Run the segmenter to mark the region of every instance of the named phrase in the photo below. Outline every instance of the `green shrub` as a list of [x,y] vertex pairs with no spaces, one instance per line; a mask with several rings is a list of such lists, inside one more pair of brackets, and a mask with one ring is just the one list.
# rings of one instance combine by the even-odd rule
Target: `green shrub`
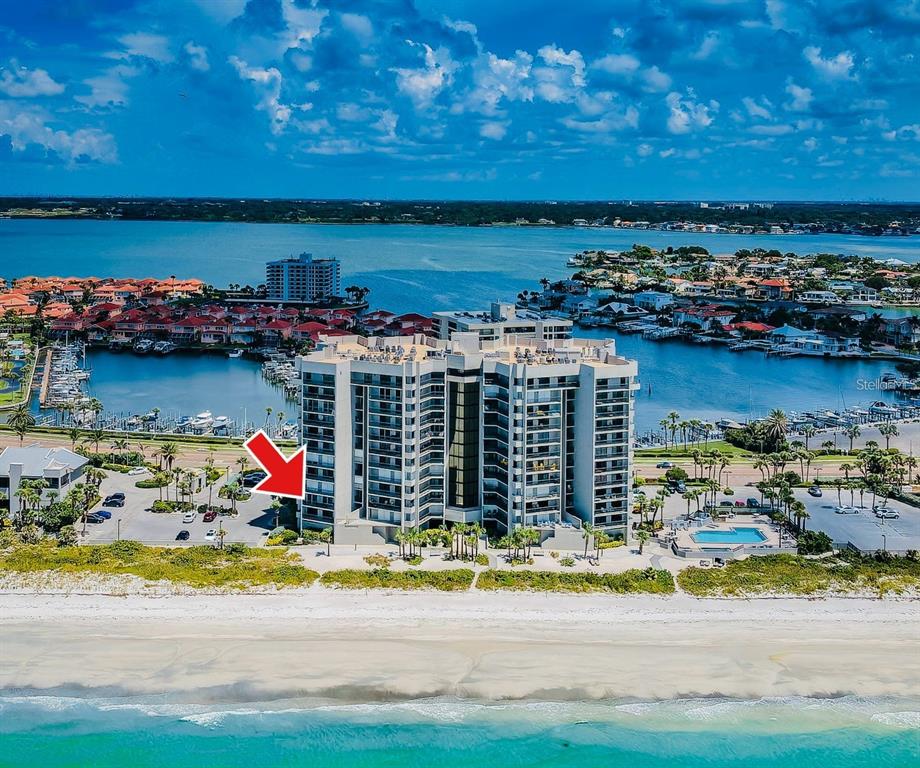
[[269,545],[288,545],[292,544],[298,540],[299,536],[295,531],[285,529],[278,534],[273,535],[268,538],[266,543]]
[[224,550],[211,546],[196,546],[181,548],[149,547],[134,541],[120,541],[105,545],[68,546],[52,540],[46,540],[38,544],[13,546],[0,553],[0,572],[32,573],[50,571],[60,573],[90,573],[104,575],[134,575],[149,581],[167,580],[196,587],[242,588],[261,585],[299,586],[311,584],[319,575],[299,564],[299,559],[285,551],[232,545]]
[[143,489],[154,489],[169,486],[169,480],[159,481],[154,477],[144,479],[135,482],[135,487]]
[[474,560],[475,564],[482,566],[489,566],[489,557],[485,554],[481,553],[476,555]]
[[426,571],[420,570],[395,572],[385,568],[378,568],[370,571],[351,569],[327,572],[320,577],[320,582],[326,586],[354,589],[384,588],[408,590],[423,589],[433,589],[441,591],[460,591],[470,589],[475,574],[469,569],[455,569],[440,571]]
[[560,564],[565,567],[574,567],[576,561],[574,557],[570,556],[565,556],[560,559]]
[[410,557],[405,560],[410,565],[415,566],[420,565],[423,561],[423,557],[417,554]]
[[797,550],[799,554],[811,554],[809,555],[821,554],[832,551],[833,547],[832,539],[828,535],[822,531],[804,531],[799,534],[797,542]]
[[842,552],[837,555],[819,560],[808,559],[795,555],[777,555],[755,556],[729,563],[722,569],[687,568],[678,575],[678,584],[688,593],[698,596],[726,596],[776,594],[813,595],[824,593],[857,593],[870,591],[877,594],[916,592],[920,587],[920,563],[909,558],[893,557],[887,561],[880,561],[873,557],[863,557],[856,553]]
[[522,591],[527,590],[561,592],[602,592],[622,594],[630,593],[669,594],[674,592],[674,580],[669,571],[650,568],[645,570],[633,569],[618,573],[561,573],[545,571],[508,571],[491,569],[481,573],[477,582],[477,587],[484,590],[509,590]]
[[390,564],[390,560],[386,555],[380,554],[370,554],[363,557],[364,561],[370,566],[377,568],[387,568]]

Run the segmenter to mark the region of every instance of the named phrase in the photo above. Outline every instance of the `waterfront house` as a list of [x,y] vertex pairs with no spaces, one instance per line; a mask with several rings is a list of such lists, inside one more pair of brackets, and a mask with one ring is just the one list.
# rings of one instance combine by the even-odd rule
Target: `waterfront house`
[[884,321],[884,332],[886,341],[898,347],[911,347],[920,345],[920,318],[911,315],[911,317],[887,318]]
[[56,492],[61,499],[71,485],[80,479],[88,462],[86,458],[66,448],[33,445],[25,447],[8,447],[0,451],[0,498],[6,497],[8,504],[8,510],[15,512],[19,505],[17,494],[23,480],[44,480],[48,486],[42,493],[46,502],[51,491]]
[[758,293],[760,298],[768,300],[779,300],[788,299],[792,297],[793,290],[787,279],[764,279],[758,285]]
[[634,299],[636,306],[646,310],[659,311],[674,304],[674,297],[669,293],[658,291],[641,291],[634,294]]
[[719,307],[715,305],[703,305],[705,306],[681,308],[675,309],[672,315],[672,323],[674,327],[691,326],[706,330],[723,330],[730,326],[736,314],[736,311]]
[[322,323],[314,321],[310,321],[293,326],[291,333],[291,337],[298,341],[309,341],[316,342],[320,333],[325,333],[330,330],[329,327]]
[[202,344],[229,344],[232,327],[230,322],[222,318],[204,317],[200,319],[204,321],[200,327],[200,340]]
[[835,293],[831,291],[817,290],[802,291],[795,296],[797,300],[804,303],[833,304],[840,303],[840,297]]
[[761,337],[775,330],[775,326],[752,321],[738,321],[730,324],[724,327],[733,335],[746,338],[751,337]]
[[860,323],[867,319],[867,315],[865,311],[852,307],[834,306],[811,309],[809,313],[814,319],[826,319],[849,320]]
[[774,343],[774,351],[816,356],[850,356],[862,354],[859,338],[833,333],[823,333],[818,331],[801,329],[786,325],[772,331],[768,335]]

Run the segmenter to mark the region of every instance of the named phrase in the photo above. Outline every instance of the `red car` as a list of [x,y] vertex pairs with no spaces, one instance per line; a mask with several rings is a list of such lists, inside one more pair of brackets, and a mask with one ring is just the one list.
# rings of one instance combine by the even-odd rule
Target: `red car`
[[217,516],[217,512],[212,509],[204,513],[203,518],[203,522],[209,523],[215,520]]

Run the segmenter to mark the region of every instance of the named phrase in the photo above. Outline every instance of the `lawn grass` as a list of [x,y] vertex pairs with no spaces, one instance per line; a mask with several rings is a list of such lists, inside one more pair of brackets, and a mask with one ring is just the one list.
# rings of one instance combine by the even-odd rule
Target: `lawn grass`
[[920,561],[904,558],[894,558],[886,562],[855,555],[837,556],[818,560],[808,559],[794,555],[752,556],[744,560],[730,562],[722,569],[703,569],[695,566],[682,571],[678,574],[678,583],[683,590],[697,597],[748,596],[783,594],[808,596],[829,593],[855,593],[872,592],[879,596],[917,592],[920,588]]
[[315,581],[319,574],[300,565],[296,557],[282,550],[273,550],[233,545],[223,550],[210,546],[198,546],[178,548],[151,547],[132,541],[121,541],[106,545],[57,546],[52,540],[32,545],[14,544],[0,552],[0,572],[29,573],[47,572],[63,574],[133,575],[149,581],[165,580],[198,588],[214,587],[237,588],[270,585],[280,586],[307,586]]
[[753,456],[752,452],[731,444],[725,441],[710,441],[705,444],[696,445],[692,444],[685,450],[682,444],[666,448],[661,447],[655,448],[637,448],[634,453],[636,459],[656,459],[660,460],[672,458],[677,459],[692,459],[693,450],[699,450],[704,456],[714,450],[718,450],[721,454],[736,457],[748,457]]
[[632,569],[618,573],[574,573],[539,571],[510,571],[491,569],[481,573],[476,585],[478,589],[489,590],[536,591],[561,592],[634,594],[672,594],[675,590],[674,579],[669,571],[649,568],[644,570]]
[[409,571],[392,571],[386,568],[377,568],[370,570],[347,569],[327,572],[320,577],[320,583],[325,586],[352,589],[385,588],[406,590],[431,589],[442,591],[463,591],[469,589],[473,581],[474,573],[471,569],[455,569],[440,571],[413,570]]

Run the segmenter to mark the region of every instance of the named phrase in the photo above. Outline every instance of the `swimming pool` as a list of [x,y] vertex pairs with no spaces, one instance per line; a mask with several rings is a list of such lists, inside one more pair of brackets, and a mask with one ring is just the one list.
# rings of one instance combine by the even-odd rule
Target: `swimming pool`
[[697,543],[744,544],[758,544],[766,540],[766,536],[759,528],[745,527],[733,527],[728,529],[701,530],[691,534],[691,538]]

